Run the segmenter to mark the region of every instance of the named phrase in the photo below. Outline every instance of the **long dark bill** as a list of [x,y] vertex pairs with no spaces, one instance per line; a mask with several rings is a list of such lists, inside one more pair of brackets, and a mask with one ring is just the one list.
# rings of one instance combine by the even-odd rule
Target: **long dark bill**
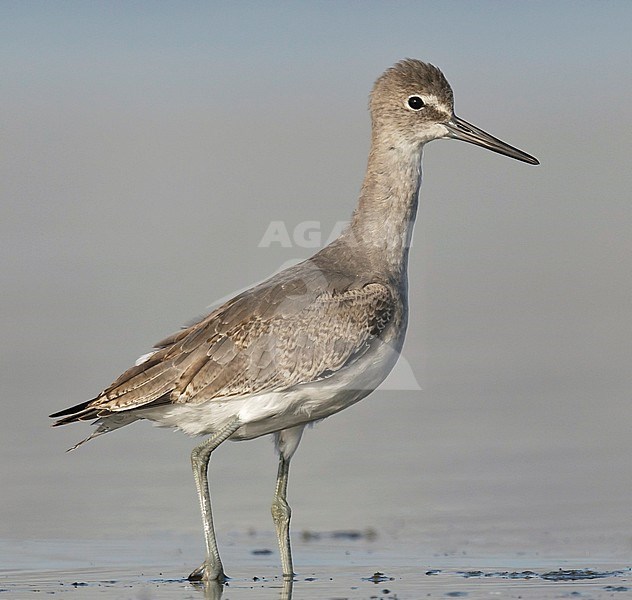
[[507,156],[534,165],[540,164],[536,158],[496,138],[453,114],[452,120],[444,124],[449,132],[447,137],[468,142]]

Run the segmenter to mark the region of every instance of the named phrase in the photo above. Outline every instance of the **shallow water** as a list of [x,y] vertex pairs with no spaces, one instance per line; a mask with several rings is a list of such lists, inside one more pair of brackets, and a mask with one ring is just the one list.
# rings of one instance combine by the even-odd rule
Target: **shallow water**
[[[126,598],[143,600],[153,598],[305,598],[324,599],[359,598],[411,599],[425,597],[454,598],[607,598],[632,596],[632,573],[629,566],[596,560],[579,562],[542,560],[535,557],[477,557],[464,552],[434,556],[419,554],[419,548],[374,534],[354,532],[323,532],[310,536],[295,536],[295,552],[301,567],[291,587],[279,577],[274,536],[270,534],[232,534],[224,548],[224,559],[232,577],[227,585],[206,587],[188,582],[183,576],[192,565],[190,538],[182,536],[166,539],[120,540],[116,542],[59,540],[34,541],[26,543],[4,541],[0,549],[9,567],[0,571],[0,598],[30,598],[50,594],[82,598]],[[26,562],[34,568],[18,568]]]
[[[632,596],[632,535],[630,513],[630,437],[625,402],[612,399],[606,416],[589,392],[573,399],[573,407],[547,396],[516,397],[432,392],[382,393],[308,430],[293,462],[289,488],[295,564],[294,598],[418,598],[422,597],[591,598]],[[107,598],[196,598],[212,594],[182,579],[203,559],[200,519],[187,456],[193,443],[183,436],[139,424],[101,438],[68,455],[63,452],[87,430],[87,426],[50,430],[35,422],[42,434],[36,444],[26,444],[8,434],[0,442],[12,468],[6,471],[0,527],[0,597],[29,598],[48,593]],[[277,462],[269,439],[223,445],[211,461],[210,476],[219,546],[227,573],[232,577],[222,598],[284,598],[277,551],[269,509]],[[386,580],[372,581],[375,572],[385,573]]]

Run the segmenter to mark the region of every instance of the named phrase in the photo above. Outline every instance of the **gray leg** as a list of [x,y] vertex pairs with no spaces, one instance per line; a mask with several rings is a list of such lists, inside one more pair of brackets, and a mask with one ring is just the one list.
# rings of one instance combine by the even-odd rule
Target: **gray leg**
[[279,464],[275,493],[272,505],[272,515],[276,530],[282,566],[282,571],[284,578],[291,578],[294,576],[291,552],[289,529],[291,513],[291,509],[287,502],[286,497],[290,460],[281,454]]
[[236,419],[192,450],[191,458],[193,473],[201,509],[206,547],[206,557],[204,563],[190,574],[188,579],[193,581],[204,580],[224,582],[226,578],[219,554],[212,520],[211,503],[207,473],[211,453],[223,442],[231,436],[242,424]]
[[[275,444],[280,456],[275,493],[272,505],[272,516],[275,524],[281,559],[284,579],[291,582],[294,576],[290,542],[289,530],[291,511],[286,498],[290,461],[300,442],[305,425],[300,425],[275,433]],[[289,589],[291,597],[291,585]]]

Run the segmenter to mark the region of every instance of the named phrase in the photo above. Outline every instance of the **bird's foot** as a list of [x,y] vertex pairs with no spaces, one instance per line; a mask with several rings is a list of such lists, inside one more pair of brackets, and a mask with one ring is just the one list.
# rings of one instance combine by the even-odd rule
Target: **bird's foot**
[[225,583],[229,578],[224,572],[221,564],[216,565],[208,561],[206,561],[188,575],[187,579],[192,582],[201,581],[216,581],[219,583]]

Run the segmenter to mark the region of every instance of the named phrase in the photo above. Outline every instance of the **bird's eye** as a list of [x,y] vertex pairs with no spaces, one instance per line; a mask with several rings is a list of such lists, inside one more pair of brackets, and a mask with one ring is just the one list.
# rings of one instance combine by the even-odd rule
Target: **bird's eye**
[[425,106],[425,104],[421,97],[415,95],[408,97],[408,105],[411,109],[415,110],[419,110]]

